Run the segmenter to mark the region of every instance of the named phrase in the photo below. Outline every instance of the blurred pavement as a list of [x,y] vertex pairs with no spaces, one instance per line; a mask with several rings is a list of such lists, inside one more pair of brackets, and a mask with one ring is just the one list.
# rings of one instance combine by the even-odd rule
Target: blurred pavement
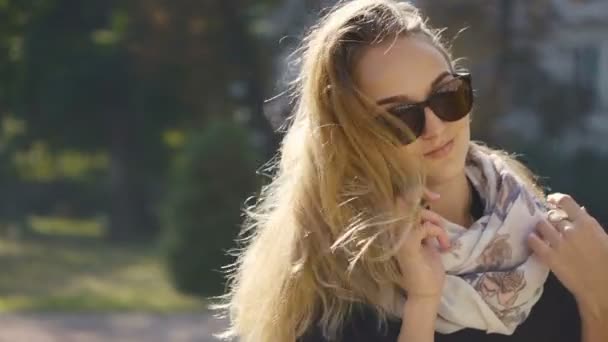
[[0,314],[0,342],[106,342],[110,341],[123,342],[213,342],[220,341],[212,336],[223,328],[225,324],[206,313],[178,314],[120,313],[112,314],[88,313],[48,313],[12,314]]

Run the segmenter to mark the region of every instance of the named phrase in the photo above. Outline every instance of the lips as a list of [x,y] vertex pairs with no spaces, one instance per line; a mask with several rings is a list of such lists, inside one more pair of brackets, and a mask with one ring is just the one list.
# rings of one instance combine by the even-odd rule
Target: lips
[[428,156],[439,151],[443,148],[445,147],[453,141],[453,139],[452,139],[448,141],[429,151],[424,153],[425,156]]
[[454,146],[454,139],[453,139],[449,141],[440,146],[435,148],[424,154],[425,159],[426,158],[435,159],[439,159],[443,158],[449,154]]

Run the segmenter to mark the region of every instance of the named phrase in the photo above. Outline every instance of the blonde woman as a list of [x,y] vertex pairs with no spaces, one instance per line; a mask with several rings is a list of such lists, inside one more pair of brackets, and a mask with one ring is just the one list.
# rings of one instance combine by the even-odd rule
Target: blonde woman
[[[507,154],[470,141],[470,113],[473,105],[472,76],[458,69],[436,30],[429,29],[417,9],[410,4],[384,0],[360,0],[340,3],[313,27],[303,44],[302,67],[296,87],[297,105],[276,161],[276,174],[255,205],[247,209],[242,249],[230,275],[230,290],[218,308],[228,310],[231,326],[224,336],[246,342],[325,341],[580,341],[579,307],[584,341],[608,341],[604,336],[607,278],[598,261],[608,260],[608,239],[597,223],[569,197],[557,194],[547,201],[529,171]],[[546,221],[546,206],[562,207],[552,211],[553,226]],[[593,251],[595,262],[579,250]],[[551,266],[558,278],[548,277]]]

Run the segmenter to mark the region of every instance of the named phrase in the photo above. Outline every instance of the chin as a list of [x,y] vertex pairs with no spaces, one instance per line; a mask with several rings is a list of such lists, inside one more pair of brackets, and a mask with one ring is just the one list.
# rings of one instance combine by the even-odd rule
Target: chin
[[432,184],[440,184],[448,181],[459,175],[461,175],[464,170],[464,165],[457,165],[453,164],[446,167],[436,169],[432,169],[428,170],[426,180],[427,184],[431,185]]
[[453,150],[451,155],[444,159],[435,161],[427,165],[427,184],[439,184],[450,180],[458,176],[463,174],[465,165],[466,155],[468,151],[468,142],[462,142]]

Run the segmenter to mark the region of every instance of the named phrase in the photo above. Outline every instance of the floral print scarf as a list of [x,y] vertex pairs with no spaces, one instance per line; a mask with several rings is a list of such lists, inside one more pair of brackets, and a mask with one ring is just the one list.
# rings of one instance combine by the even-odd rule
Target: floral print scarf
[[441,255],[446,272],[446,280],[435,326],[437,332],[447,334],[466,328],[473,328],[492,333],[511,335],[519,324],[525,320],[543,292],[543,286],[548,276],[549,269],[533,256],[527,245],[527,237],[546,211],[538,198],[520,181],[498,155],[484,153],[472,143],[468,153],[465,170],[467,177],[482,198],[485,206],[483,215],[468,229],[451,222],[445,226],[452,243],[452,250]]

